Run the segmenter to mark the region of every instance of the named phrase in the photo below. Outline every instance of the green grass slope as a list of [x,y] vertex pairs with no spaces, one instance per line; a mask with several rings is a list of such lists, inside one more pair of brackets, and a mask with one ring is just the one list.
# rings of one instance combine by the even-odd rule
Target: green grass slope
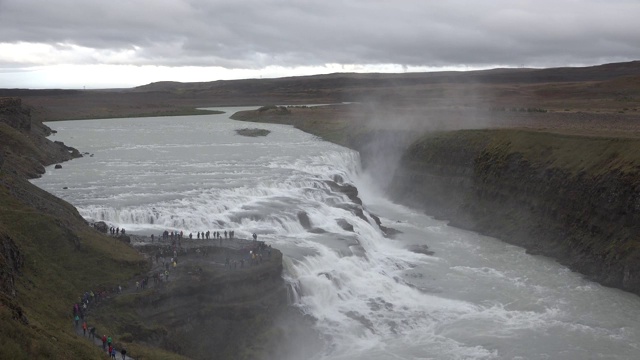
[[61,144],[55,144],[44,137],[48,129],[40,123],[31,121],[28,110],[21,106],[19,100],[9,99],[0,110],[0,359],[102,359],[105,355],[87,340],[77,336],[73,327],[72,306],[85,291],[109,289],[148,268],[146,261],[130,246],[100,233],[88,226],[73,206],[31,184],[26,178],[37,176],[44,171],[43,166],[71,158],[70,149]]
[[637,208],[640,198],[640,139],[635,137],[579,136],[518,129],[468,130],[429,134],[414,143],[405,154],[400,171],[396,174],[391,191],[395,196],[425,209],[427,213],[452,220],[453,224],[484,233],[524,247],[532,252],[550,256],[603,284],[640,294],[640,213]]
[[111,288],[145,269],[146,264],[136,251],[129,246],[99,233],[85,225],[81,218],[63,213],[59,216],[49,214],[32,206],[26,201],[15,196],[17,187],[21,187],[28,193],[37,193],[41,191],[25,180],[13,178],[10,174],[2,173],[0,177],[0,240],[2,244],[1,266],[4,280],[3,293],[0,299],[0,359],[85,359],[100,358],[104,355],[86,340],[78,337],[72,325],[72,306],[85,291]]

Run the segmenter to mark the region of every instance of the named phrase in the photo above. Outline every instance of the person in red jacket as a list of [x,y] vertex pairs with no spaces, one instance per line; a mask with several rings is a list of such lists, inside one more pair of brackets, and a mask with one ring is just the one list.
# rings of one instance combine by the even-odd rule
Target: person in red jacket
[[103,335],[102,340],[101,338],[103,346],[103,350],[107,350],[106,349],[107,336],[105,335]]

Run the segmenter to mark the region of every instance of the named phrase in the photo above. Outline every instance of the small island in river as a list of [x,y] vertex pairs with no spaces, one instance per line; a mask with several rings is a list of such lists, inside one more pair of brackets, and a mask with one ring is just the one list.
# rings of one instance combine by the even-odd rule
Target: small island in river
[[241,129],[237,129],[235,130],[237,134],[242,136],[253,137],[266,136],[271,132],[270,130],[255,128],[245,128]]

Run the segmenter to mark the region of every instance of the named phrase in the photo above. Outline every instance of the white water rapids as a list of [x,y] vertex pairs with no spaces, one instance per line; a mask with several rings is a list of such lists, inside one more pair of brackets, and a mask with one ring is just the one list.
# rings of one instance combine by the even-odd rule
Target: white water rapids
[[[91,155],[62,164],[62,169],[49,168],[43,177],[32,182],[75,205],[86,220],[103,221],[133,233],[158,234],[165,230],[182,230],[186,232],[234,230],[238,238],[254,233],[285,253],[286,278],[297,292],[295,306],[317,319],[317,327],[328,342],[325,350],[313,358],[323,359],[640,359],[640,297],[589,282],[549,259],[525,254],[523,249],[467,231],[460,230],[387,200],[368,173],[360,171],[358,154],[287,126],[229,121],[228,116],[240,108],[227,108],[224,115],[71,121],[46,124],[59,132],[52,137]],[[346,210],[353,205],[345,194],[332,191],[327,182],[337,175],[359,189],[368,222]],[[385,238],[368,214],[379,215],[384,225],[403,231],[393,239]],[[234,132],[247,126],[271,130],[267,137],[243,137]],[[313,227],[323,229],[326,233],[310,233],[299,223],[298,212],[306,211]],[[409,245],[427,245],[435,253],[432,257],[406,250]],[[353,232],[344,229],[338,223],[342,218],[354,227]]]

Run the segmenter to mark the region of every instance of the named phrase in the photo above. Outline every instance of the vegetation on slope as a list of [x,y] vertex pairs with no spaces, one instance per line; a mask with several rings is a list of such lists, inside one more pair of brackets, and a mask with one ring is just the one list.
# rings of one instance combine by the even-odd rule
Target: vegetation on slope
[[11,100],[0,111],[0,233],[0,359],[99,359],[105,355],[88,341],[77,336],[73,326],[72,307],[85,291],[110,289],[134,275],[142,272],[148,267],[143,258],[130,246],[99,233],[87,225],[73,206],[29,183],[25,177],[38,175],[42,166],[71,158],[70,150],[62,144],[54,144],[42,136],[47,130],[42,124],[32,123],[27,109],[22,108],[19,101]]
[[14,252],[3,254],[2,272],[11,272],[13,285],[9,292],[3,294],[0,309],[3,320],[0,324],[0,358],[7,359],[53,358],[58,359],[81,358],[98,358],[102,354],[86,340],[77,336],[72,322],[72,306],[85,291],[112,288],[124,280],[145,269],[146,264],[136,251],[124,243],[111,239],[86,226],[81,218],[64,214],[58,216],[41,211],[16,196],[15,187],[21,187],[28,192],[39,193],[39,189],[22,179],[12,179],[10,174],[2,173],[0,179],[0,235],[5,250],[10,246]]
[[334,105],[332,106],[312,107],[290,107],[283,111],[282,107],[268,106],[264,106],[256,110],[244,111],[238,112],[232,115],[231,119],[242,121],[252,121],[270,123],[291,125],[303,131],[311,133],[328,141],[343,145],[347,144],[347,136],[353,132],[350,129],[350,124],[353,122],[349,112],[345,112],[343,105]]
[[153,107],[146,109],[129,109],[128,112],[116,111],[106,108],[98,109],[88,113],[69,114],[67,118],[59,118],[53,117],[47,121],[75,120],[90,119],[130,118],[145,117],[185,116],[201,115],[222,114],[224,111],[200,109],[190,107],[170,108],[166,109],[161,107],[157,108]]
[[614,171],[637,176],[640,172],[640,152],[635,150],[640,148],[640,138],[630,137],[625,138],[602,136],[588,136],[552,133],[522,129],[485,129],[483,130],[463,130],[452,132],[444,132],[430,133],[425,135],[415,143],[412,151],[417,152],[411,156],[428,162],[435,161],[435,157],[440,156],[437,149],[445,149],[447,143],[464,143],[469,151],[478,152],[485,151],[495,154],[502,154],[503,159],[514,153],[521,154],[524,160],[529,161],[532,165],[563,169],[573,174],[584,173],[593,176],[597,176]]
[[640,294],[640,213],[636,205],[640,202],[640,154],[636,151],[640,146],[640,138],[631,136],[623,138],[599,136],[580,136],[514,129],[474,130],[429,134],[414,143],[405,154],[401,171],[397,174],[391,190],[394,195],[434,215],[452,220],[453,224],[494,236],[526,248],[531,252],[551,256],[572,268],[603,284]]

